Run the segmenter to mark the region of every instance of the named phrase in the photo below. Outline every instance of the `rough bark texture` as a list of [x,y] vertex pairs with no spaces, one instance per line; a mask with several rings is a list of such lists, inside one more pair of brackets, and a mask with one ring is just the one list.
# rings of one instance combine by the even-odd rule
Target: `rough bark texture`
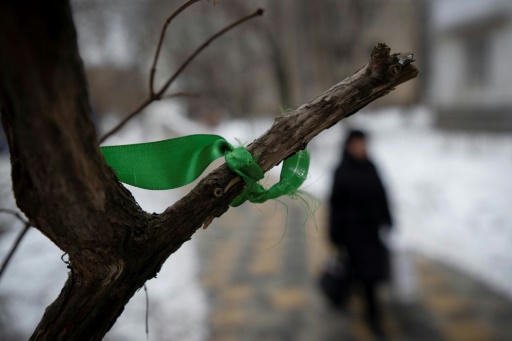
[[[0,95],[3,125],[10,145],[13,186],[17,204],[33,225],[70,256],[69,277],[60,295],[47,309],[31,340],[100,340],[114,323],[128,301],[145,281],[155,276],[166,259],[198,230],[226,212],[229,204],[243,189],[244,183],[223,165],[202,180],[196,188],[162,214],[150,214],[141,210],[131,195],[117,180],[102,158],[91,119],[87,85],[77,47],[76,36],[68,1],[8,0],[0,2]],[[416,76],[417,71],[412,64],[412,55],[390,55],[387,45],[379,44],[375,49],[368,65],[313,100],[294,111],[278,117],[271,129],[251,144],[248,148],[265,172],[296,151],[304,148],[314,136],[392,90],[396,86]]]

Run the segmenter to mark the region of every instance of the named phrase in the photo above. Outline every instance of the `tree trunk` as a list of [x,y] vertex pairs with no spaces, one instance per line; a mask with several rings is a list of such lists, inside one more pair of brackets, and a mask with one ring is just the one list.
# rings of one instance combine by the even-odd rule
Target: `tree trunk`
[[[31,340],[100,340],[114,323],[133,294],[149,279],[155,276],[166,259],[194,234],[197,229],[208,226],[212,220],[227,211],[229,204],[243,189],[244,183],[224,165],[210,174],[192,191],[162,214],[150,214],[142,211],[131,195],[117,180],[114,173],[106,164],[99,150],[97,138],[91,119],[86,80],[78,51],[75,31],[68,1],[6,0],[0,2],[0,94],[3,126],[6,132],[11,154],[13,188],[17,204],[33,225],[70,256],[69,277],[57,300],[48,307]],[[333,87],[301,108],[278,118],[272,128],[249,146],[249,152],[259,155],[258,163],[265,172],[306,145],[314,136],[388,92],[397,85],[416,76],[411,55],[389,55],[389,48],[380,44],[375,50],[370,63],[351,77]]]

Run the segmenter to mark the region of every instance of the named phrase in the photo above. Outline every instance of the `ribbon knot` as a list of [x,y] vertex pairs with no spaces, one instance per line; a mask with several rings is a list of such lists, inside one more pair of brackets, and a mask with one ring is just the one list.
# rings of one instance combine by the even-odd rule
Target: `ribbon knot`
[[231,202],[231,206],[235,207],[241,205],[247,200],[254,203],[262,203],[268,200],[275,199],[283,195],[293,195],[305,180],[307,176],[309,165],[309,154],[306,150],[300,151],[284,161],[281,172],[280,181],[267,190],[259,182],[264,176],[263,172],[252,156],[245,147],[240,146],[227,153],[225,158],[228,166],[232,171],[242,177],[246,185],[245,191]]
[[265,177],[263,172],[252,156],[244,146],[240,146],[234,148],[230,151],[226,153],[225,158],[227,164],[230,169],[237,174],[243,178],[247,185],[249,187]]

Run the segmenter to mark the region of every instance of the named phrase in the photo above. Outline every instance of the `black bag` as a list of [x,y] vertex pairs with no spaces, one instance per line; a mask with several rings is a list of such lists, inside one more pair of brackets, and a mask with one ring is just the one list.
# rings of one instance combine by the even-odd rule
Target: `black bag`
[[343,308],[348,299],[350,288],[350,278],[348,266],[348,262],[338,255],[336,255],[329,258],[319,279],[319,286],[324,295],[331,305],[336,308]]

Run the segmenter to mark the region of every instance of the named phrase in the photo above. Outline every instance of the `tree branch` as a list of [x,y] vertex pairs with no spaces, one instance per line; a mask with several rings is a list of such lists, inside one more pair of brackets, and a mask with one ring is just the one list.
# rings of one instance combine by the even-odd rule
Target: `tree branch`
[[129,114],[120,122],[113,128],[103,135],[99,140],[99,144],[101,144],[111,136],[116,133],[127,123],[132,119],[139,114],[148,106],[156,100],[152,97],[148,97],[134,110]]
[[[33,225],[69,255],[69,277],[58,298],[47,308],[31,340],[101,340],[114,323],[128,301],[145,282],[156,275],[167,258],[194,234],[197,229],[208,224],[227,210],[231,201],[243,190],[244,183],[223,165],[205,178],[187,195],[161,214],[150,214],[143,211],[105,163],[98,146],[94,127],[90,117],[90,108],[86,81],[76,42],[76,35],[68,1],[42,2],[38,0],[0,0],[0,96],[2,103],[2,121],[10,148],[14,194],[18,206]],[[396,86],[416,76],[418,71],[412,65],[412,55],[390,55],[388,46],[379,44],[374,50],[369,64],[350,77],[294,111],[278,117],[272,127],[247,147],[265,172],[298,150],[303,149],[312,138],[345,117],[350,116],[372,101],[386,94]]]
[[[101,137],[99,141],[100,144],[122,128],[129,121],[149,105],[154,102],[163,98],[165,92],[176,79],[186,68],[209,44],[230,30],[243,23],[255,17],[263,15],[263,9],[259,9],[254,13],[242,18],[229,25],[212,36],[194,51],[183,63],[178,69],[164,84],[156,94],[152,92],[149,97],[144,100],[138,108],[137,108],[117,125],[112,129]],[[160,49],[159,47],[155,56],[155,64]],[[153,84],[152,79],[149,84]]]
[[[310,140],[322,131],[329,128],[342,119],[353,114],[374,100],[387,94],[397,86],[417,76],[418,70],[410,63],[414,62],[412,53],[390,55],[390,49],[384,44],[378,44],[374,49],[369,63],[352,76],[335,85],[308,103],[293,111],[278,116],[270,129],[249,145],[248,149],[253,156],[257,156],[257,161],[264,173],[296,152],[306,147]],[[229,204],[244,188],[243,181],[229,170],[226,165],[222,165],[206,177],[190,193],[160,215],[155,223],[154,241],[165,254],[170,254],[179,248],[178,238],[185,243],[198,228],[208,226],[215,217],[219,217],[229,208]],[[218,196],[219,191],[224,195]]]

